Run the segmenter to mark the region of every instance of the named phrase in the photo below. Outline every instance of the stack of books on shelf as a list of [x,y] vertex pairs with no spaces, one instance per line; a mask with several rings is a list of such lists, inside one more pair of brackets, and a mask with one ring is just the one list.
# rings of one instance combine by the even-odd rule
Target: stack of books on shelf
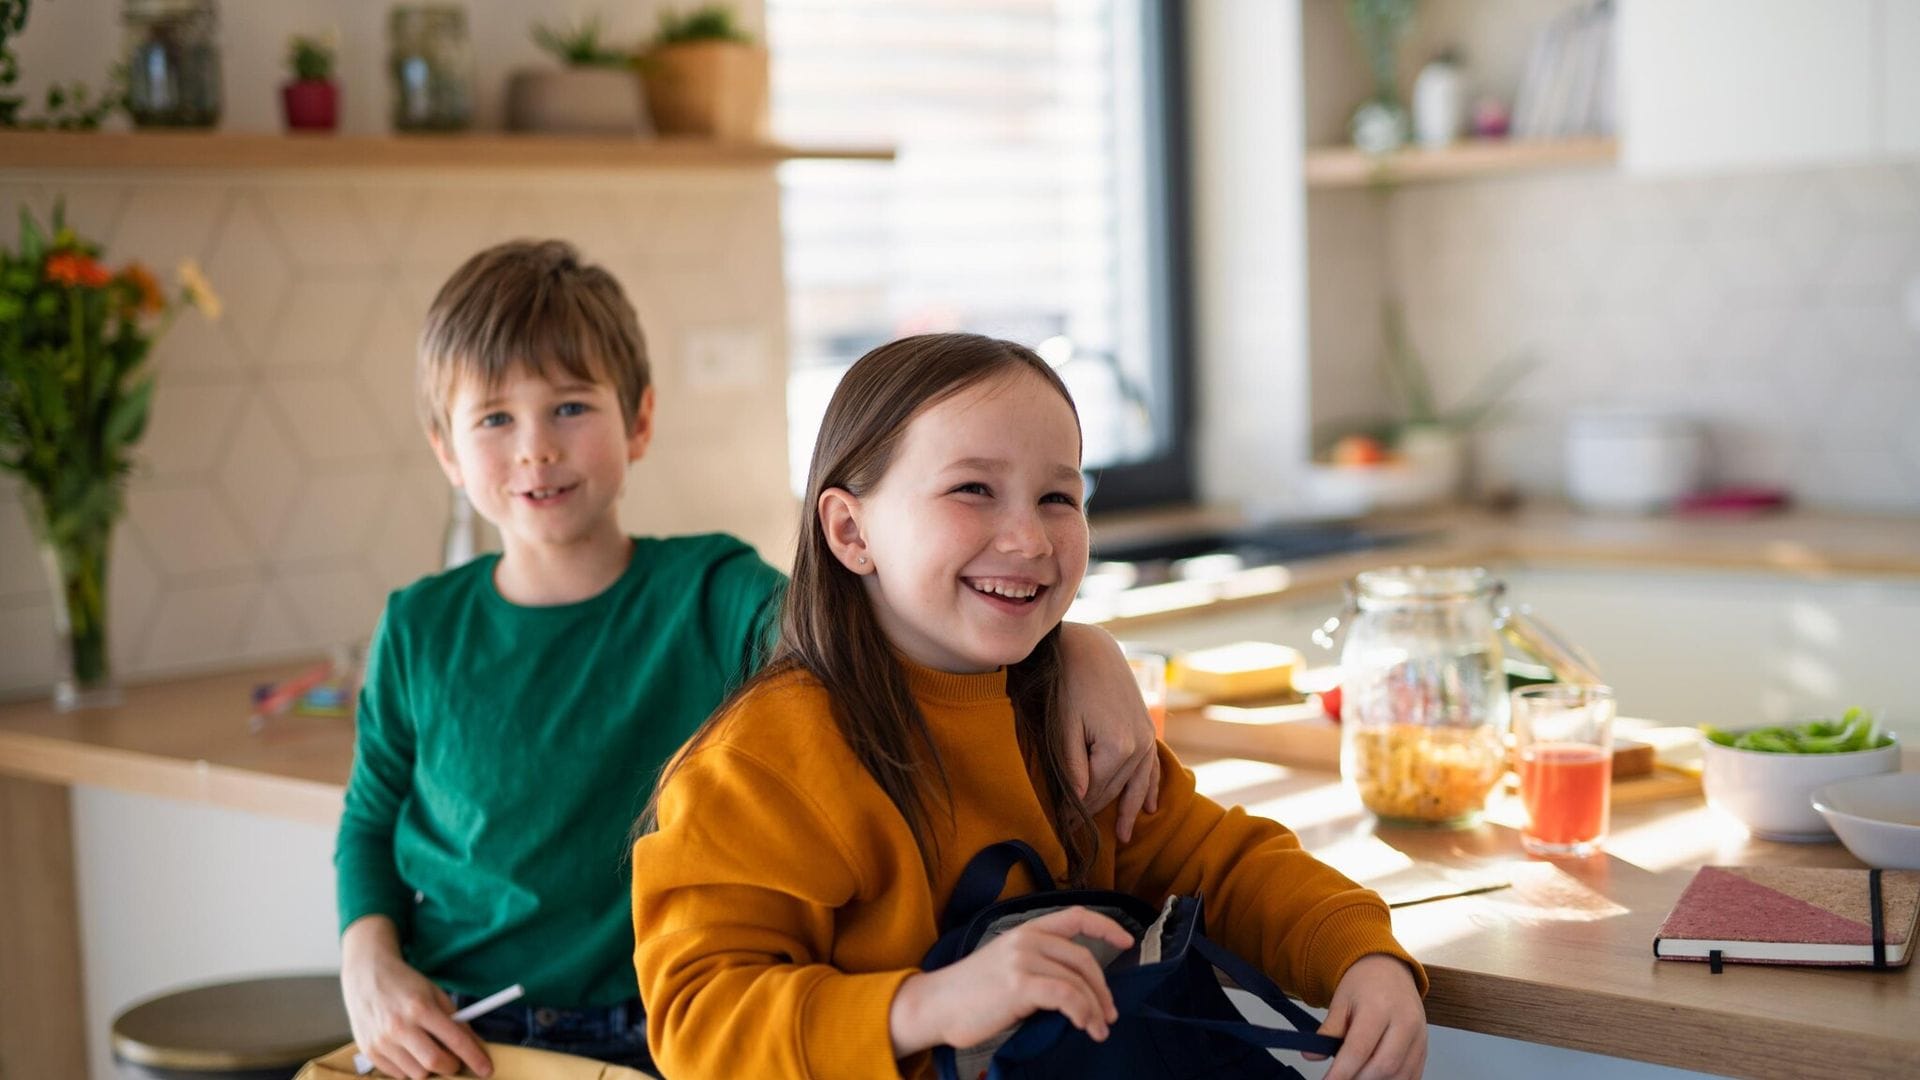
[[1592,0],[1551,20],[1535,34],[1514,103],[1512,133],[1514,138],[1537,139],[1608,135],[1615,131],[1615,89],[1614,6],[1611,0]]

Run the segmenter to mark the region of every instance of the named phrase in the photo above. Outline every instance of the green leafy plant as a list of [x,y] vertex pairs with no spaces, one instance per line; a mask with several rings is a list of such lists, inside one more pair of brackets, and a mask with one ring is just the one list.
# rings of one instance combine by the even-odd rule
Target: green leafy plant
[[1385,445],[1398,445],[1409,431],[1419,429],[1439,429],[1463,435],[1500,420],[1506,410],[1508,393],[1537,366],[1533,356],[1514,355],[1486,371],[1453,406],[1442,408],[1424,363],[1409,339],[1402,308],[1396,300],[1390,298],[1382,303],[1381,324],[1383,347],[1379,365],[1388,390],[1397,400],[1397,415],[1366,420],[1333,422],[1315,433],[1315,444],[1325,447],[1348,435],[1367,435]]
[[1851,707],[1838,720],[1820,719],[1796,725],[1767,727],[1728,732],[1709,725],[1701,725],[1701,730],[1707,739],[1719,745],[1758,752],[1813,754],[1856,752],[1882,748],[1893,744],[1893,737],[1881,731],[1872,714],[1859,707]]
[[570,67],[626,67],[631,60],[628,52],[607,46],[602,39],[603,29],[599,15],[593,15],[574,26],[558,27],[536,22],[529,30],[534,43]]
[[1349,22],[1359,41],[1375,83],[1374,100],[1389,103],[1397,102],[1397,58],[1400,44],[1410,29],[1415,8],[1415,0],[1347,0],[1347,13]]
[[1416,427],[1437,427],[1465,433],[1497,419],[1504,407],[1506,395],[1535,366],[1532,357],[1512,356],[1483,374],[1455,406],[1445,409],[1440,408],[1425,365],[1407,337],[1403,312],[1398,302],[1390,299],[1382,305],[1382,327],[1384,347],[1382,366],[1389,383],[1400,400],[1404,415],[1397,425],[1401,429]]
[[98,98],[81,80],[50,84],[46,89],[42,116],[26,117],[21,111],[27,99],[14,91],[19,75],[19,66],[11,44],[25,28],[31,0],[0,0],[0,127],[75,130],[96,130],[105,118],[124,101],[124,73],[117,68],[110,72],[107,87]]
[[671,11],[661,12],[659,30],[654,41],[656,46],[706,41],[730,41],[752,45],[753,37],[738,26],[736,14],[730,6],[722,4],[706,4],[684,14],[677,14]]
[[190,304],[217,318],[219,303],[195,264],[186,261],[179,268],[180,290],[169,299],[152,273],[135,262],[113,271],[100,261],[100,247],[82,238],[65,223],[64,207],[56,204],[48,231],[22,207],[18,250],[0,249],[0,470],[20,477],[32,528],[58,565],[61,581],[58,612],[67,626],[74,677],[83,687],[105,681],[107,675],[105,609],[106,560],[112,527],[122,511],[124,483],[133,466],[132,452],[146,427],[155,382],[145,360],[182,305]]
[[307,82],[331,81],[333,75],[335,60],[335,49],[330,36],[295,35],[289,39],[287,63],[296,81]]

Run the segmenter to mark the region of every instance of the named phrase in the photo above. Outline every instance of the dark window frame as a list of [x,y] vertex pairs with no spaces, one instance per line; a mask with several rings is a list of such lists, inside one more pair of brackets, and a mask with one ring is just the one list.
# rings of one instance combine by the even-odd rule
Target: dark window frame
[[1146,0],[1142,7],[1143,77],[1149,220],[1147,224],[1148,302],[1154,308],[1152,348],[1156,355],[1154,399],[1166,403],[1168,442],[1159,454],[1143,461],[1093,470],[1094,489],[1087,503],[1090,515],[1194,503],[1194,369],[1193,352],[1189,127],[1185,19],[1182,0]]

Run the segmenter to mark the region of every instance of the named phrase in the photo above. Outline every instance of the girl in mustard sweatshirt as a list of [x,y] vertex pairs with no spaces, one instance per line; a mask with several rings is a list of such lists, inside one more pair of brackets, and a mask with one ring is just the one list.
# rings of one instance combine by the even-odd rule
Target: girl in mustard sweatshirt
[[1058,628],[1089,560],[1077,417],[1065,386],[1043,360],[1019,345],[968,334],[913,336],[872,350],[849,370],[830,402],[812,460],[803,522],[775,658],[721,707],[664,772],[632,850],[635,963],[656,1061],[671,1080],[711,1077],[891,1077],[927,1073],[930,1047],[975,1045],[1036,1011],[1055,1010],[1098,1040],[1117,1017],[1100,968],[1076,934],[1129,946],[1128,932],[1104,916],[1076,907],[1029,922],[950,966],[924,973],[917,965],[938,936],[937,919],[970,856],[997,840],[1022,838],[1042,853],[1055,882],[1022,882],[1019,891],[1063,884],[1125,891],[1155,905],[1171,894],[1204,894],[1213,934],[1308,1003],[1330,1005],[1322,1033],[1346,1038],[1326,1077],[1419,1077],[1426,1053],[1423,970],[1393,938],[1384,902],[1305,853],[1286,828],[1207,801],[1164,745],[1158,811],[1140,818],[1128,842],[1115,839],[1112,810],[1089,814],[1064,772],[1058,715]]

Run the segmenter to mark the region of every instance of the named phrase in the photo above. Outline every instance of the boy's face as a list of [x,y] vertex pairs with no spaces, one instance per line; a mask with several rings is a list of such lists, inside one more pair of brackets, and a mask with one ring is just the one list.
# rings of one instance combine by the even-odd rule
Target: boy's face
[[609,385],[593,383],[555,384],[516,366],[491,390],[475,378],[458,382],[449,404],[447,434],[432,439],[437,456],[451,483],[464,489],[478,513],[499,528],[505,545],[562,547],[618,533],[617,505],[629,464],[642,456],[650,438],[653,389],[647,388],[630,428],[624,419],[617,396]]

